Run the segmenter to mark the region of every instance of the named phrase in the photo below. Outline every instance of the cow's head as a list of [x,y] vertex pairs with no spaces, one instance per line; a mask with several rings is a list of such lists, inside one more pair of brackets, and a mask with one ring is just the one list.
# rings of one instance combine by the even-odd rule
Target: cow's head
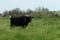
[[27,22],[31,22],[31,21],[33,17],[32,17],[29,15],[25,15],[26,19]]

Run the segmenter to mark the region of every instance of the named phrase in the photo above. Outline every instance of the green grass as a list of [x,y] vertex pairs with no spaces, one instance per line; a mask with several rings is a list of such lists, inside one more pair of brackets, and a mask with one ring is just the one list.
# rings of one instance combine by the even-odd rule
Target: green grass
[[30,24],[29,22],[29,25],[24,29],[20,27],[16,27],[11,30],[10,27],[10,23],[9,18],[0,18],[0,40],[60,40],[60,18],[44,18],[38,19],[40,18],[34,18]]

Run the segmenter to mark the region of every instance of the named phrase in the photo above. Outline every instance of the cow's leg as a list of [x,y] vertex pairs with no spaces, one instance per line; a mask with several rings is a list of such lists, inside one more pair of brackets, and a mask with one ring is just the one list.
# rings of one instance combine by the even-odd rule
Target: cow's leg
[[14,26],[14,24],[12,23],[10,23],[10,28],[11,30]]
[[25,28],[28,24],[28,23],[27,21],[25,24]]
[[24,27],[25,29],[28,24],[25,24]]
[[12,27],[14,25],[11,21],[10,26]]
[[11,28],[13,25],[14,24],[10,24]]
[[23,29],[24,27],[25,29],[25,25],[21,25]]

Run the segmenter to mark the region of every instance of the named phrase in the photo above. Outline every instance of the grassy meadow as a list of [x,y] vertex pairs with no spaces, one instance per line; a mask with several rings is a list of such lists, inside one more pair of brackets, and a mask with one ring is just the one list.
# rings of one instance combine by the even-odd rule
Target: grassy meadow
[[0,18],[0,40],[60,40],[60,18],[33,18],[31,23],[29,23],[29,25],[24,29],[20,27],[15,27],[12,29],[10,29],[10,22],[9,18]]

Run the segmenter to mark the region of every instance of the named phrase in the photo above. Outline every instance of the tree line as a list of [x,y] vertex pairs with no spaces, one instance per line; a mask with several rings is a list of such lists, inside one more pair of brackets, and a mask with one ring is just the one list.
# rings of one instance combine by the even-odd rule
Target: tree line
[[12,15],[12,16],[16,16],[27,15],[25,14],[30,15],[33,17],[38,18],[51,18],[56,17],[60,17],[60,11],[51,11],[46,8],[43,8],[39,7],[34,10],[28,9],[25,11],[26,10],[22,10],[18,8],[13,9],[8,11],[9,10],[6,10],[0,14],[1,17],[8,17]]

